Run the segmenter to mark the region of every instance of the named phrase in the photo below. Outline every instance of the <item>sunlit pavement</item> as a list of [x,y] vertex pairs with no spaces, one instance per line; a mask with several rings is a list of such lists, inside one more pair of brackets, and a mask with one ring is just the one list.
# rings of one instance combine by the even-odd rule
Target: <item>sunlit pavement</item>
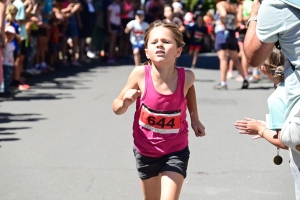
[[[133,66],[102,66],[97,67],[87,66],[79,68],[68,67],[59,69],[53,73],[27,79],[33,88],[18,95],[14,101],[0,102],[0,200],[30,200],[34,199],[49,200],[129,200],[142,199],[142,196],[132,151],[133,141],[131,128],[133,119],[134,105],[130,108],[126,114],[119,116],[114,115],[111,108],[112,101],[119,93],[125,83]],[[194,70],[196,77],[195,85],[197,93],[197,99],[200,118],[206,128],[207,136],[200,138],[196,138],[191,130],[189,138],[191,155],[188,170],[188,174],[183,186],[180,199],[188,200],[286,200],[294,199],[294,189],[293,180],[289,166],[288,151],[279,151],[284,161],[279,167],[273,163],[273,158],[277,153],[277,149],[263,139],[252,140],[251,136],[239,135],[233,125],[236,120],[248,117],[264,120],[267,112],[267,98],[273,91],[273,85],[265,79],[261,83],[251,84],[249,90],[240,90],[241,83],[234,80],[228,80],[228,91],[218,91],[212,89],[219,82],[219,72],[216,65],[215,57],[214,61]],[[185,62],[184,58],[179,65]]]

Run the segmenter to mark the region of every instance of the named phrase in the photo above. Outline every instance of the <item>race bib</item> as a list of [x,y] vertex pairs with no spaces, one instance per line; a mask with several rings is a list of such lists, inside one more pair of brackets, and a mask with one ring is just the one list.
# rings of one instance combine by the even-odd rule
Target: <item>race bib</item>
[[176,134],[179,132],[180,126],[180,118],[181,112],[180,110],[174,111],[157,111],[149,108],[145,105],[143,103],[141,110],[139,121],[139,125],[152,131],[156,133],[165,134]]
[[201,32],[195,31],[194,38],[197,39],[203,40],[202,39],[204,36],[205,35]]

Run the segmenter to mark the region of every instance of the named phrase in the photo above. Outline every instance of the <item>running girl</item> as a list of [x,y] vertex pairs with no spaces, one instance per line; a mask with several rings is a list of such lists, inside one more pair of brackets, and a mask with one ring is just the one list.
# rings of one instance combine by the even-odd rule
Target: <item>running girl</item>
[[134,153],[136,160],[136,164],[141,183],[144,199],[178,199],[186,173],[189,158],[188,135],[188,124],[186,120],[186,108],[188,107],[191,118],[191,124],[195,132],[196,136],[205,136],[204,128],[199,120],[198,116],[195,91],[193,85],[195,77],[192,71],[175,67],[176,60],[181,54],[184,45],[182,33],[174,23],[157,20],[150,24],[149,28],[145,36],[145,52],[149,62],[144,66],[135,67],[131,73],[125,86],[119,95],[113,102],[113,111],[119,115],[125,113],[129,106],[136,100],[136,110],[133,123]]

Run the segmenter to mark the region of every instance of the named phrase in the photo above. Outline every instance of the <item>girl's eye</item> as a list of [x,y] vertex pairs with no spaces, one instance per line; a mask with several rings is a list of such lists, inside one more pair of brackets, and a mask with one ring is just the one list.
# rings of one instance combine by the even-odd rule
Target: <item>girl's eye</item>
[[168,44],[170,42],[168,41],[164,41],[164,43]]

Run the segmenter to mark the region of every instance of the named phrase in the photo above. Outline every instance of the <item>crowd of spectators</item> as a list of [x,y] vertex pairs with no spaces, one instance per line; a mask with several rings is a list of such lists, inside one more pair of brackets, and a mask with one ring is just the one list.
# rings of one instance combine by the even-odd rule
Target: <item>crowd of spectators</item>
[[[13,98],[18,91],[31,89],[25,82],[26,75],[37,75],[44,72],[55,71],[56,67],[71,65],[79,67],[93,59],[98,58],[107,63],[121,63],[125,60],[134,58],[135,64],[139,65],[143,56],[143,40],[145,32],[151,22],[158,19],[164,19],[172,21],[179,26],[184,35],[186,44],[185,53],[198,54],[198,52],[213,51],[213,19],[214,11],[210,11],[206,14],[200,7],[195,6],[194,12],[186,12],[184,3],[177,0],[173,2],[166,2],[162,0],[149,0],[145,2],[130,0],[9,0],[1,2],[0,16],[5,16],[0,20],[2,24],[2,31],[0,43],[2,47],[3,66],[0,70],[1,98]],[[197,56],[194,56],[193,66],[196,62]]]

